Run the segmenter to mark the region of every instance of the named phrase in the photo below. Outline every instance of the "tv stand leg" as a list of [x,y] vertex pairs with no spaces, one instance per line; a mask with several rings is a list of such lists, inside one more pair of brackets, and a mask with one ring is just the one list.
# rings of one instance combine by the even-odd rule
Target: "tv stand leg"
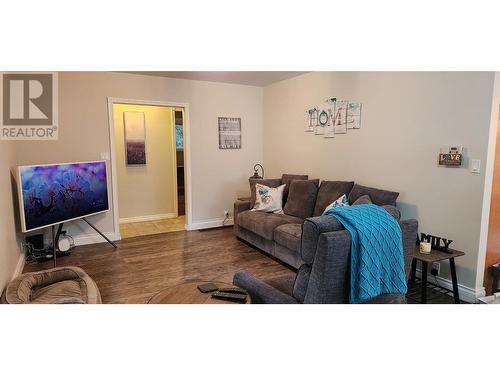
[[85,218],[82,218],[82,220],[83,220],[90,226],[100,235],[109,243],[116,249],[117,247],[117,245],[107,237],[97,228]]
[[51,230],[52,239],[53,255],[53,263],[54,269],[57,265],[57,261],[56,256],[57,258],[56,240],[56,234],[55,225],[52,225]]

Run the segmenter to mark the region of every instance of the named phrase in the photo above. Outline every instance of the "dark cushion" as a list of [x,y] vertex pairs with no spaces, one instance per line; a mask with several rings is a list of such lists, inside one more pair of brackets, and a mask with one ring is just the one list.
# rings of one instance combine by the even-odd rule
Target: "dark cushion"
[[282,214],[268,213],[260,211],[244,211],[238,215],[238,225],[260,236],[269,240],[274,240],[274,229],[281,225],[292,223],[300,224],[304,221],[299,218]]
[[276,228],[274,232],[274,241],[281,245],[297,252],[300,252],[302,232],[302,224],[285,224]]
[[308,180],[308,175],[303,175],[287,174],[283,174],[281,180],[281,184],[285,184],[286,185],[283,193],[283,202],[286,202],[289,192],[290,185],[293,180]]
[[363,195],[355,200],[352,204],[353,205],[368,204],[372,204],[372,202],[369,196],[367,195]]
[[284,213],[288,215],[299,217],[304,219],[312,216],[316,201],[318,191],[319,179],[313,180],[296,180],[292,181],[290,188],[288,199],[284,207]]
[[320,185],[316,202],[313,214],[313,216],[320,216],[323,212],[327,206],[345,194],[347,197],[354,185],[354,182],[350,181],[322,181],[321,185]]
[[362,186],[355,183],[348,197],[350,205],[360,197],[364,195],[368,195],[373,203],[380,206],[385,205],[390,205],[395,206],[397,198],[400,194],[398,192],[394,192]]
[[256,197],[255,184],[258,183],[266,186],[275,188],[281,185],[281,179],[277,178],[278,179],[263,179],[249,178],[249,182],[251,195],[251,208],[253,208],[255,203]]

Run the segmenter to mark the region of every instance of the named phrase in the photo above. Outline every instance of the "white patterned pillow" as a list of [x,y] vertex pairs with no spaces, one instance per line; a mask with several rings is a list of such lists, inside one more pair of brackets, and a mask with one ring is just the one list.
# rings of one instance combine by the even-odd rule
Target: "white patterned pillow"
[[256,211],[260,211],[278,213],[282,213],[283,192],[286,185],[284,184],[276,188],[270,187],[261,184],[255,183],[256,195],[255,193],[256,198],[253,210]]
[[325,215],[328,210],[332,208],[338,207],[349,206],[348,199],[346,195],[344,194],[339,198],[326,207],[322,215]]

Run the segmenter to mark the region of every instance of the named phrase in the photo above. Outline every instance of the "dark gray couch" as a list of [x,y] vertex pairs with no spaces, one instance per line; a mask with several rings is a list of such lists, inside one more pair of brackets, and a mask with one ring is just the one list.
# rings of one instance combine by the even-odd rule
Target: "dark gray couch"
[[[278,304],[305,303],[310,304],[323,303],[348,303],[350,288],[350,260],[351,238],[348,230],[342,230],[339,222],[334,217],[325,216],[307,219],[303,228],[311,227],[311,236],[314,232],[314,237],[307,238],[306,242],[311,242],[302,253],[303,263],[295,276],[283,277],[266,280],[261,280],[246,271],[236,273],[233,280],[234,284],[248,291],[252,298],[252,303],[269,303]],[[406,220],[400,222],[403,238],[404,259],[406,276],[408,280],[418,228],[417,220]],[[402,303],[406,301],[404,295],[394,294],[385,294],[372,299],[367,303]],[[397,210],[393,209],[390,214],[397,214]]]
[[[284,174],[282,178],[268,179],[250,179],[251,198],[246,200],[237,200],[234,204],[234,232],[237,237],[253,245],[296,269],[305,263],[311,263],[320,232],[343,229],[339,222],[334,223],[330,220],[320,216],[328,205],[346,193],[351,204],[363,196],[369,196],[373,203],[382,206],[392,214],[399,219],[399,212],[395,206],[399,193],[361,186],[351,181],[323,181],[319,186],[319,180],[308,180],[308,175],[300,175]],[[284,214],[267,213],[258,211],[251,211],[255,198],[255,186],[256,182],[272,187],[276,187],[282,184],[286,184],[284,195]],[[325,222],[328,223],[325,230]]]

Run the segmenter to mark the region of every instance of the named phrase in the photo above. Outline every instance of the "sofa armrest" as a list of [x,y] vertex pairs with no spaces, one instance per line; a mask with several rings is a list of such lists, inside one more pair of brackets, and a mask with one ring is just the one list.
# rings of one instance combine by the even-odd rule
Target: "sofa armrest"
[[297,301],[293,297],[278,290],[261,280],[257,278],[251,273],[240,271],[235,274],[233,280],[233,284],[247,291],[252,299],[252,303],[279,304],[297,304]]
[[314,259],[320,235],[323,233],[336,231],[344,229],[342,225],[334,216],[325,215],[325,216],[312,217],[305,220],[303,224],[301,246],[301,256],[303,261],[307,264],[311,264]]
[[347,230],[337,230],[320,234],[316,253],[310,275],[304,303],[322,304],[329,303],[349,303],[350,250],[351,252],[351,236]]
[[237,225],[238,223],[238,214],[240,213],[251,209],[251,201],[243,200],[236,200],[234,203],[234,214],[233,212],[234,218],[234,224]]

